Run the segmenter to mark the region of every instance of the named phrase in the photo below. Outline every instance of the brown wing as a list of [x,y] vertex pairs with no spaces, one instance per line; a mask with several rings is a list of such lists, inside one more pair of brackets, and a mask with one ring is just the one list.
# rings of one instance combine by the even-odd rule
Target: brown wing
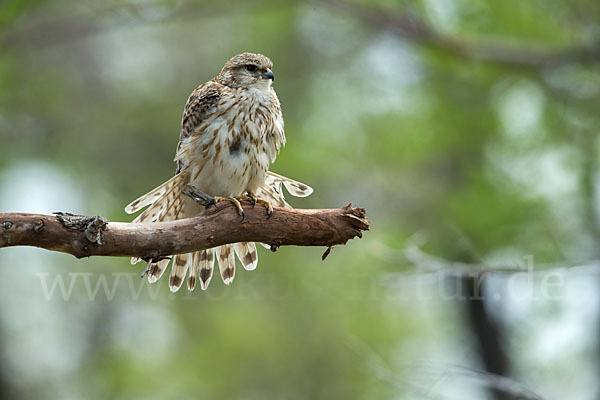
[[[177,151],[179,152],[183,140],[192,135],[205,118],[207,111],[216,106],[221,95],[222,89],[222,85],[215,81],[209,81],[194,90],[186,102],[182,119],[180,136]],[[182,170],[181,160],[177,160],[177,174]]]

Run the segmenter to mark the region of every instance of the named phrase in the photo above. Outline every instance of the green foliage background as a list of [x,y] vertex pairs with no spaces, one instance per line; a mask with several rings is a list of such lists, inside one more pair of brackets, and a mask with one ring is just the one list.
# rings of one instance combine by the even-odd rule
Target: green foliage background
[[[598,244],[600,77],[597,60],[600,3],[585,1],[362,1],[360,14],[336,1],[128,1],[6,0],[0,3],[0,212],[38,212],[67,211],[128,221],[123,205],[172,176],[182,106],[193,88],[217,74],[228,57],[243,51],[261,52],[274,60],[275,86],[283,107],[288,143],[271,169],[314,186],[312,197],[290,200],[298,208],[331,208],[352,204],[366,208],[373,227],[364,238],[336,248],[324,263],[319,259],[324,249],[282,248],[275,253],[261,250],[257,272],[240,271],[229,288],[215,278],[207,292],[169,294],[166,279],[152,286],[136,277],[142,270],[123,259],[94,258],[82,260],[37,249],[1,249],[0,340],[2,388],[14,398],[202,398],[211,399],[483,398],[490,379],[465,380],[465,369],[484,368],[453,276],[463,273],[452,260],[480,272],[518,268],[532,255],[536,272],[531,289],[500,272],[489,275],[485,284],[498,296],[486,305],[509,333],[505,344],[514,380],[547,398],[593,398],[598,396],[598,291],[597,270]],[[406,14],[467,46],[491,46],[490,62],[382,23],[371,23],[367,9],[389,18]],[[560,56],[559,63],[531,66],[496,59],[505,47],[531,61],[539,51]],[[415,245],[442,261],[440,269],[405,255]],[[70,296],[43,292],[61,278]],[[551,272],[564,283],[544,292],[543,280]],[[567,50],[583,48],[587,56]]]

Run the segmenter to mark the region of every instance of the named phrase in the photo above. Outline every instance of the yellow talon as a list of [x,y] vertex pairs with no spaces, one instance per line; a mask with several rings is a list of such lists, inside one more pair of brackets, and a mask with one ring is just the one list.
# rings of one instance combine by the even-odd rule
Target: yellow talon
[[245,214],[243,209],[238,199],[234,197],[223,197],[215,196],[214,198],[216,203],[224,201],[229,201],[233,203],[242,219],[241,221],[243,222],[245,218]]
[[253,208],[256,205],[257,201],[257,199],[252,193],[248,192],[246,195],[246,199],[251,201],[253,204]]
[[257,202],[266,206],[268,216],[267,219],[271,217],[273,214],[273,208],[271,204],[266,200],[255,197],[252,193],[248,192],[246,196],[246,198],[248,198],[252,201],[255,206]]

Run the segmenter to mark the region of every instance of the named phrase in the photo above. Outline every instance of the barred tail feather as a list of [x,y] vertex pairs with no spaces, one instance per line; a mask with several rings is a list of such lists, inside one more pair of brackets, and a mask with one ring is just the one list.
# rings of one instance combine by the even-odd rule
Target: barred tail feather
[[[296,197],[305,197],[310,195],[313,191],[313,190],[310,186],[283,176],[270,171],[268,171],[263,185],[259,187],[254,194],[260,198],[269,201],[271,205],[286,208],[292,208],[290,204],[286,202],[281,185],[285,186],[289,193]],[[270,249],[270,245],[262,243],[259,243],[265,248]]]
[[313,190],[311,187],[305,184],[283,176],[270,171],[268,171],[267,176],[265,182],[268,185],[274,183],[279,183],[279,189],[282,183],[290,194],[296,197],[306,197],[312,194]]
[[233,281],[235,274],[235,258],[233,249],[232,245],[224,245],[219,247],[215,248],[216,257],[218,261],[220,273],[223,281],[227,286]]
[[138,223],[155,222],[159,220],[168,210],[173,207],[175,198],[169,193],[156,201],[140,214],[131,222]]
[[[184,202],[181,198],[181,191],[185,188],[187,180],[186,176],[182,174],[178,174],[166,182],[129,204],[125,209],[126,212],[131,213],[137,212],[144,207],[150,206],[139,215],[132,221],[137,223],[163,221],[176,219],[177,215],[181,212]],[[169,262],[161,264],[156,270],[159,277],[163,272]],[[130,263],[135,264],[139,262],[141,258],[133,257]]]
[[289,208],[293,208],[285,201],[285,197],[283,193],[282,186],[285,186],[288,192],[295,197],[305,197],[309,195],[313,192],[313,189],[307,185],[302,183],[280,175],[270,171],[268,171],[263,184],[258,188],[254,194],[259,198],[269,201],[274,206]]
[[202,290],[206,290],[209,284],[212,277],[214,268],[215,250],[213,249],[206,249],[208,250],[201,251],[199,257],[199,263],[200,269],[199,273],[201,288]]
[[189,273],[187,288],[188,286],[188,291],[192,291],[195,289],[197,277],[198,277],[200,266],[200,252],[191,253],[191,257],[190,274]]
[[[154,203],[168,192],[172,191],[175,186],[182,186],[182,184],[185,179],[182,179],[184,174],[177,174],[167,181],[149,192],[141,196],[137,199],[133,201],[125,207],[125,211],[129,214],[134,213],[149,205]],[[186,187],[184,183],[182,187]]]
[[[193,261],[193,253],[187,253],[174,255],[169,280],[170,291],[175,292],[179,290]],[[181,190],[172,190],[166,194],[167,198],[167,204],[158,217],[161,220],[171,220],[183,218],[187,216],[185,199],[181,193]],[[178,188],[177,184],[174,188]]]
[[151,264],[148,274],[148,281],[149,283],[153,283],[157,281],[162,276],[168,265],[171,260],[169,258],[160,261],[156,263]]
[[193,253],[188,253],[184,254],[178,254],[173,257],[173,261],[171,273],[169,279],[169,285],[171,292],[175,292],[179,290],[182,285],[183,281],[190,266],[192,262],[193,257]]
[[281,190],[277,191],[265,186],[261,186],[253,193],[256,197],[267,201],[273,206],[285,208],[292,208],[291,205],[286,202]]
[[237,243],[233,244],[233,247],[237,256],[246,270],[252,270],[256,269],[258,261],[257,255],[257,251],[255,243],[251,242],[245,242],[243,243]]
[[177,219],[184,204],[181,192],[186,186],[185,181],[181,180],[173,185],[167,192],[157,199],[145,210],[137,217],[132,222],[159,222]]

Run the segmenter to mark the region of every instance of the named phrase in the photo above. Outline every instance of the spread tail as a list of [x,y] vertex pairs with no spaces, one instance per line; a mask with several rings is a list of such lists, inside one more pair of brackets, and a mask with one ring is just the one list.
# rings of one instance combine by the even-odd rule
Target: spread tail
[[[225,245],[192,253],[178,254],[172,257],[172,267],[169,279],[170,290],[174,292],[180,289],[190,270],[187,282],[188,290],[194,290],[199,277],[201,290],[206,290],[212,278],[215,260],[218,262],[220,274],[225,284],[229,285],[235,277],[235,262],[236,256],[246,270],[255,270],[258,262],[256,244],[251,242],[244,242]],[[202,208],[181,193],[186,187],[190,178],[184,173],[180,173],[161,185],[135,200],[125,207],[125,211],[130,214],[147,207],[133,222],[160,222],[191,217],[201,212]],[[282,188],[283,185],[291,195],[298,197],[305,197],[311,194],[313,189],[304,184],[269,171],[263,184],[254,194],[258,197],[268,201],[275,206],[292,208],[284,199]],[[165,259],[151,264],[148,274],[148,281],[152,283],[157,281],[164,273],[171,259]],[[133,257],[130,261],[134,264],[141,260]]]

